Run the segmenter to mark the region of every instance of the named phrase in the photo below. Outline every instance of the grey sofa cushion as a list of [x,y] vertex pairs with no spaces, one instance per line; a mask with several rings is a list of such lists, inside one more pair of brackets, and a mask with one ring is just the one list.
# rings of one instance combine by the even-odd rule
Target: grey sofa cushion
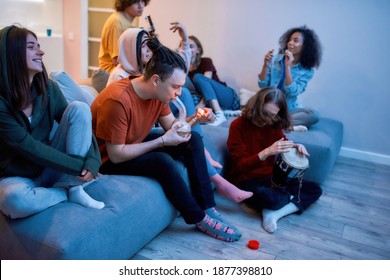
[[99,93],[106,87],[108,79],[109,79],[110,73],[102,69],[98,69],[93,72],[92,75],[91,80],[92,78],[92,87],[94,87]]
[[89,105],[91,105],[97,94],[97,91],[91,87],[85,86],[86,85],[81,86],[74,81],[66,72],[62,71],[55,71],[50,73],[50,78],[57,83],[66,99],[68,103],[70,103],[75,100],[83,102]]
[[132,176],[108,176],[104,175],[95,183],[85,188],[92,197],[105,202],[106,206],[102,211],[88,208],[72,203],[60,203],[42,212],[27,218],[12,220],[0,214],[0,259],[127,259],[141,248],[166,227],[177,217],[177,212],[166,198],[160,185],[154,180],[147,178]]

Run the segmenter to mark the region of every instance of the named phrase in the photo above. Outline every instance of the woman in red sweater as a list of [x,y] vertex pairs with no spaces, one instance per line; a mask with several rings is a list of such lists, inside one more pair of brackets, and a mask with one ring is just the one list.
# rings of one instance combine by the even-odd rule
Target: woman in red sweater
[[245,201],[251,207],[262,212],[263,221],[262,225],[267,232],[272,233],[277,229],[277,221],[284,216],[297,212],[301,213],[319,198],[322,192],[320,186],[313,182],[303,181],[300,189],[298,179],[294,179],[279,188],[272,188],[272,173],[276,155],[288,152],[292,148],[296,148],[299,153],[309,156],[305,147],[301,144],[297,144],[287,139],[283,132],[290,124],[285,98],[283,93],[275,87],[265,87],[249,100],[243,111],[243,115],[231,123],[227,144],[231,159],[230,178],[237,186],[244,190],[254,192],[253,196]]

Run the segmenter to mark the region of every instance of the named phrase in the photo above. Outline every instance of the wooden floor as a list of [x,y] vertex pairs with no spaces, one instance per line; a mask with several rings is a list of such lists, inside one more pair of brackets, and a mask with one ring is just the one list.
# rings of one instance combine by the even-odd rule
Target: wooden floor
[[[390,259],[390,166],[381,165],[339,157],[328,179],[322,184],[323,194],[320,199],[301,215],[290,215],[278,221],[278,230],[273,234],[269,234],[262,229],[260,216],[242,205],[238,205],[220,197],[216,194],[217,209],[222,213],[224,218],[240,229],[243,235],[238,242],[230,243],[216,240],[198,231],[192,226],[186,225],[181,217],[177,218],[170,226],[135,255],[133,259],[175,260],[194,259],[206,260],[211,259],[252,259],[278,260],[289,259],[301,260],[348,259],[369,260]],[[260,250],[255,251],[248,249],[246,245],[249,239],[255,239],[261,242]]]

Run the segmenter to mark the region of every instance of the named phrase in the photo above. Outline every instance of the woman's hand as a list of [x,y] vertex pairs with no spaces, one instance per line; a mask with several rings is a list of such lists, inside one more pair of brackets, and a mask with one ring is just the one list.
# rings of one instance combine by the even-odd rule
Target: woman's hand
[[290,66],[292,65],[294,61],[294,57],[292,53],[290,52],[292,51],[286,50],[285,51],[285,64],[286,66]]
[[188,40],[188,36],[187,32],[185,28],[181,23],[177,22],[173,22],[172,21],[170,30],[172,30],[174,32],[178,31],[179,35],[181,38],[183,42],[189,41]]
[[198,117],[198,121],[202,123],[211,122],[215,121],[216,117],[214,113],[213,114],[212,109],[206,107],[204,108],[198,108],[196,114],[197,119]]
[[272,61],[274,49],[273,49],[268,52],[267,53],[264,57],[264,65],[265,67],[269,65],[269,63],[273,62]]
[[84,169],[83,171],[82,169],[81,175],[77,176],[78,179],[84,182],[89,182],[96,178],[95,177],[89,170]]
[[280,154],[283,153],[289,152],[290,148],[294,147],[296,144],[292,143],[294,142],[290,140],[284,140],[284,138],[281,138],[270,146],[270,147],[267,148],[267,156]]
[[294,144],[294,146],[297,150],[300,153],[306,156],[310,156],[310,155],[307,151],[304,145],[300,144]]

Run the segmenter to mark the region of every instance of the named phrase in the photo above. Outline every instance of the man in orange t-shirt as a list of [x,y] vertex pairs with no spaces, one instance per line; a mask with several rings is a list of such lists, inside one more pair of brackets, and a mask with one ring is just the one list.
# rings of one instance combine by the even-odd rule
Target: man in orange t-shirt
[[[194,132],[189,132],[183,136],[177,132],[183,125],[175,119],[168,105],[170,101],[180,96],[182,86],[184,85],[187,71],[184,61],[179,55],[162,45],[155,38],[146,42],[154,55],[145,67],[144,76],[131,77],[112,83],[99,94],[91,106],[93,121],[93,130],[98,140],[103,164],[100,169],[100,173],[107,174],[134,175],[151,177],[159,181],[167,197],[181,214],[187,224],[195,224],[198,229],[207,234],[218,239],[230,242],[236,241],[241,237],[241,233],[234,227],[222,220],[221,216],[215,209],[215,203],[212,189],[207,170],[203,142],[198,133]],[[190,178],[191,188],[188,188],[175,162],[179,156],[183,158]],[[154,135],[149,133],[157,120],[166,133]],[[203,121],[212,121],[215,117],[209,109],[203,116],[197,116]]]

